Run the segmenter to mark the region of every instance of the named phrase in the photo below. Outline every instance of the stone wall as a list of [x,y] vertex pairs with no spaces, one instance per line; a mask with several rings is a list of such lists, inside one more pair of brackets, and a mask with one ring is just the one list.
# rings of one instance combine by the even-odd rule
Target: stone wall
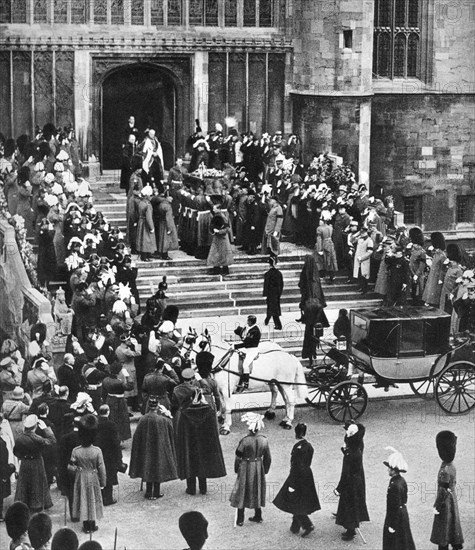
[[[294,67],[293,80],[293,92],[306,92],[314,95],[340,93],[360,94],[371,92],[372,51],[372,34],[374,11],[373,0],[304,0],[294,3],[293,24]],[[344,48],[343,31],[352,31],[352,48]]]
[[473,130],[475,122],[475,96],[464,95],[395,95],[391,96],[375,96],[372,101],[371,154],[370,180],[372,187],[381,186],[386,194],[392,194],[395,198],[395,208],[403,211],[403,196],[422,196],[424,225],[426,230],[454,228],[456,196],[464,194],[475,195],[475,146],[473,140]]

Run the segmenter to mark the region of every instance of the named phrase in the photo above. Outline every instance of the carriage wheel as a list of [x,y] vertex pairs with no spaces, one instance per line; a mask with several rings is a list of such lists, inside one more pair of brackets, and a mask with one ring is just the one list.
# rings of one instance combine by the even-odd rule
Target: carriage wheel
[[363,385],[353,381],[349,380],[337,384],[329,393],[327,401],[327,409],[328,413],[332,419],[338,422],[343,423],[351,419],[357,419],[363,414],[367,407],[368,397],[367,393]]
[[442,371],[437,380],[435,387],[435,393],[438,404],[443,410],[449,414],[463,414],[468,412],[475,407],[475,364],[470,362],[459,361],[450,364]]
[[327,396],[335,382],[331,383],[334,378],[334,371],[331,365],[322,365],[313,368],[310,372],[305,375],[308,383],[308,397],[305,399],[308,404],[317,408],[326,400]]
[[430,378],[422,381],[414,382],[408,382],[414,394],[424,399],[434,399],[434,389],[435,383],[434,378]]

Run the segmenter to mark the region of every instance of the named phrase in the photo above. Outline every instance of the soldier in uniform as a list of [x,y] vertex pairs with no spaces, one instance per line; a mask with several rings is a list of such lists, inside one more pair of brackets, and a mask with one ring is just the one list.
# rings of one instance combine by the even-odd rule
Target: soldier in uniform
[[280,319],[281,312],[280,301],[284,286],[282,273],[276,268],[277,258],[270,255],[269,261],[270,269],[264,274],[264,283],[263,294],[266,298],[267,309],[264,324],[268,325],[271,316],[273,318],[274,324],[276,330],[282,330],[282,325]]
[[262,246],[262,253],[271,255],[278,256],[280,252],[280,244],[281,230],[283,222],[283,212],[282,208],[275,197],[271,197],[269,200],[269,205],[270,209],[268,213],[263,235]]

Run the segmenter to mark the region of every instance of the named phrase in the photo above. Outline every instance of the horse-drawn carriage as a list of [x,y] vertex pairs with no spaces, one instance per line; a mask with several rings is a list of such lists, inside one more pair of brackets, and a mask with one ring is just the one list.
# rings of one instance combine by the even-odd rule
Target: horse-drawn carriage
[[[475,407],[475,352],[474,341],[468,335],[450,342],[450,315],[435,308],[409,306],[402,308],[355,309],[350,311],[351,337],[346,350],[339,350],[337,346],[320,342],[324,355],[324,360],[307,374],[309,389],[308,403],[317,406],[325,401],[328,412],[332,419],[343,422],[351,418],[355,419],[362,415],[367,407],[368,395],[363,383],[365,375],[373,375],[376,386],[387,389],[397,383],[408,383],[415,394],[423,398],[435,397],[440,407],[448,414],[463,414]],[[359,373],[355,380],[354,373]]]

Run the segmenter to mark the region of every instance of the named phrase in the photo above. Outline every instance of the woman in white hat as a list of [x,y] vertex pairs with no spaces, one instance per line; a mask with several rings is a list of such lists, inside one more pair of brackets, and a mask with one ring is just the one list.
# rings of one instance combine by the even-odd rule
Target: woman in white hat
[[254,508],[255,512],[254,516],[249,518],[251,522],[262,523],[262,508],[265,504],[266,496],[266,481],[265,477],[271,466],[271,455],[267,437],[258,432],[264,427],[263,420],[264,416],[253,412],[248,412],[241,417],[242,421],[247,423],[249,432],[239,443],[236,450],[235,467],[234,467],[237,478],[230,498],[231,506],[238,509],[236,522],[238,526],[242,526],[244,522],[244,508]]
[[387,461],[382,462],[387,466],[390,479],[387,494],[387,500],[386,515],[383,534],[383,550],[415,550],[415,546],[412,535],[406,506],[407,502],[407,484],[405,480],[400,474],[407,472],[407,464],[401,453],[390,447],[386,449],[392,452]]

